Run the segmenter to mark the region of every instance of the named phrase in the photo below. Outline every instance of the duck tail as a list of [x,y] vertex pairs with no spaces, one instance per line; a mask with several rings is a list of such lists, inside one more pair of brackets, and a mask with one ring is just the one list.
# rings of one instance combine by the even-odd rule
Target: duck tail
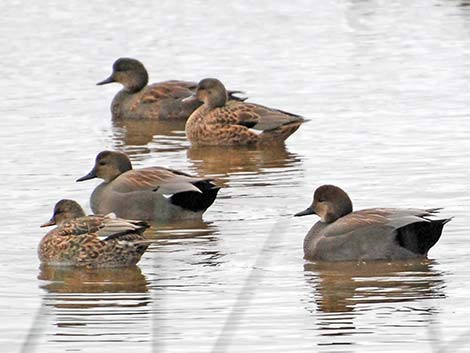
[[417,254],[427,256],[428,251],[435,245],[440,238],[445,224],[449,222],[452,218],[429,220],[426,221],[413,223],[399,229],[398,230],[398,241],[401,246]]
[[442,225],[444,225],[452,220],[454,217],[450,217],[450,218],[438,220],[442,222]]
[[212,205],[215,200],[220,189],[220,187],[216,186],[211,180],[205,179],[191,183],[201,191],[201,193],[188,191],[174,194],[170,199],[173,204],[194,212],[204,211]]
[[291,135],[297,130],[304,121],[305,120],[299,121],[294,121],[280,126],[274,129],[266,130],[261,133],[260,138],[262,143],[278,143],[283,142]]

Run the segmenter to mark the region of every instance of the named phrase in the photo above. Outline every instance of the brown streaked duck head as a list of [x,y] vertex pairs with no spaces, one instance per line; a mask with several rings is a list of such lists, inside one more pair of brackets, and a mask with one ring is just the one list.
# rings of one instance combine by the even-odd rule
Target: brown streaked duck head
[[86,175],[76,180],[78,182],[95,178],[102,178],[107,184],[113,180],[121,174],[127,171],[132,169],[132,165],[127,155],[123,153],[114,151],[102,151],[97,155],[95,160],[95,164],[92,170]]
[[85,217],[85,213],[82,208],[76,201],[67,199],[62,199],[56,203],[54,209],[52,218],[47,222],[41,225],[40,227],[45,227],[55,225],[60,225],[65,222],[71,220],[81,217]]
[[120,83],[124,86],[124,90],[128,91],[130,93],[135,93],[139,91],[145,87],[148,83],[148,75],[147,71],[144,66],[141,62],[135,59],[129,58],[119,58],[114,62],[113,66],[113,70],[111,76],[102,81],[97,83],[97,85],[101,85],[108,84],[114,82]]
[[305,210],[294,215],[297,216],[302,216],[312,214],[318,215],[323,223],[331,223],[353,211],[353,207],[352,202],[347,193],[340,188],[333,185],[322,185],[315,190],[313,201],[312,205]]
[[212,78],[205,78],[198,83],[195,94],[198,100],[202,102],[210,108],[221,107],[225,105],[228,99],[228,94],[224,86],[218,79]]

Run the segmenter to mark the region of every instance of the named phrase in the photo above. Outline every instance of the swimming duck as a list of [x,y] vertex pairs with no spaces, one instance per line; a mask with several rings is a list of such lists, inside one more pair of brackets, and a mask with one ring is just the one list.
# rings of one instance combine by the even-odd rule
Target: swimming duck
[[[196,100],[192,100],[183,102],[183,99],[192,95],[197,86],[196,82],[173,80],[156,83],[148,85],[148,73],[144,66],[140,61],[130,58],[119,58],[114,62],[111,76],[96,84],[101,85],[117,82],[123,84],[123,89],[117,93],[112,102],[111,107],[112,115],[114,119],[187,119],[194,110],[202,104]],[[243,92],[237,91],[229,91],[230,99],[243,100],[242,98],[237,98],[234,94]]]
[[100,178],[104,180],[92,193],[90,201],[92,210],[96,214],[106,214],[112,212],[119,217],[134,219],[157,220],[171,220],[187,218],[200,218],[205,210],[213,203],[220,188],[215,185],[211,179],[194,177],[179,171],[158,167],[150,167],[139,169],[133,169],[131,162],[126,154],[114,151],[102,151],[97,155],[93,169],[86,175],[76,181],[82,181],[94,178]]
[[362,260],[404,260],[414,258],[426,258],[429,250],[439,240],[444,225],[452,219],[432,219],[428,218],[438,212],[438,208],[428,209],[371,208],[353,212],[352,202],[346,192],[334,185],[323,185],[316,189],[312,205],[305,210],[294,215],[301,216],[312,214],[317,214],[321,218],[310,230],[304,240],[304,254],[306,259],[311,260],[339,261]]
[[186,135],[192,144],[201,145],[249,145],[267,143],[281,143],[297,130],[305,120],[303,117],[294,114],[252,103],[229,100],[225,87],[219,80],[212,78],[207,78],[200,81],[193,97],[183,100],[190,101],[196,98],[204,104],[193,112],[185,124]]
[[38,254],[41,262],[48,265],[63,266],[92,267],[119,267],[135,265],[149,246],[150,242],[145,240],[143,233],[149,226],[146,222],[122,219],[109,216],[86,216],[81,206],[76,201],[64,199],[56,203],[52,218],[40,227],[55,225],[58,226],[47,233],[39,243]]

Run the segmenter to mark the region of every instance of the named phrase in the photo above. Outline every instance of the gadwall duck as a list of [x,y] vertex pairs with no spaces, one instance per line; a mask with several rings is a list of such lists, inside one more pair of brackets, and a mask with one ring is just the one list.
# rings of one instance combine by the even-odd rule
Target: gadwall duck
[[86,216],[80,205],[76,201],[63,199],[55,205],[52,218],[40,227],[58,225],[44,236],[39,245],[38,254],[41,262],[50,265],[58,266],[97,267],[119,267],[135,265],[151,243],[142,235],[149,226],[146,222],[122,219],[109,216]]
[[[123,85],[123,89],[116,94],[111,105],[111,111],[114,119],[187,119],[194,110],[199,107],[202,103],[195,100],[183,102],[184,98],[191,96],[194,92],[197,86],[196,82],[173,80],[156,83],[148,85],[148,73],[144,66],[140,61],[130,58],[119,58],[114,62],[111,76],[96,84],[101,85],[117,82]],[[244,92],[238,91],[229,91],[230,99],[241,100],[245,98],[239,98],[233,94]]]
[[205,103],[192,113],[186,123],[186,135],[192,144],[201,145],[250,145],[264,143],[281,143],[294,133],[305,120],[303,117],[297,115],[251,103],[229,100],[225,87],[219,80],[212,78],[206,78],[199,82],[194,96],[184,100],[189,101],[197,99]]
[[363,260],[404,260],[414,258],[426,258],[429,250],[440,238],[444,225],[452,219],[428,219],[437,213],[439,209],[414,209],[380,208],[365,209],[353,212],[352,202],[346,193],[338,187],[331,185],[323,185],[316,189],[312,205],[305,210],[294,215],[301,216],[312,214],[317,214],[321,218],[310,230],[304,240],[304,250],[305,258],[309,260],[340,261]]
[[213,203],[220,188],[213,183],[211,179],[194,177],[179,171],[158,167],[149,167],[135,170],[126,154],[113,151],[102,151],[97,155],[93,169],[86,175],[76,181],[81,181],[99,177],[104,180],[92,193],[90,201],[92,210],[96,214],[106,214],[112,212],[119,217],[134,219],[155,220],[173,220],[187,218],[200,218],[205,210]]

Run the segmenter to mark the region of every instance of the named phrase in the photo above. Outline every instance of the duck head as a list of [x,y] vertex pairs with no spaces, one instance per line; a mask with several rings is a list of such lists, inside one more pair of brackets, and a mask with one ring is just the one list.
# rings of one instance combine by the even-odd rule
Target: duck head
[[305,210],[294,215],[297,216],[303,216],[311,214],[315,214],[319,216],[324,223],[331,223],[340,218],[352,212],[353,208],[352,202],[346,192],[340,188],[333,185],[322,185],[315,190],[312,204]]
[[108,84],[114,82],[120,83],[124,86],[124,90],[128,91],[130,93],[135,93],[139,91],[147,85],[148,81],[148,75],[147,71],[144,66],[141,62],[135,59],[129,58],[119,58],[114,62],[113,66],[113,70],[111,76],[102,81],[97,83],[97,85],[101,85]]
[[85,216],[85,213],[80,205],[76,201],[67,199],[63,199],[55,204],[52,218],[47,222],[41,225],[41,227],[45,227],[55,225],[60,225],[65,222],[73,219]]
[[123,173],[127,171],[132,169],[132,165],[127,155],[123,153],[114,151],[102,151],[97,155],[95,160],[95,164],[92,170],[86,175],[76,180],[78,182],[95,178],[100,178],[109,183],[118,176]]
[[212,78],[205,78],[199,82],[196,91],[195,95],[199,101],[203,102],[206,105],[211,108],[221,107],[225,105],[228,99],[228,94],[224,86],[218,79]]

